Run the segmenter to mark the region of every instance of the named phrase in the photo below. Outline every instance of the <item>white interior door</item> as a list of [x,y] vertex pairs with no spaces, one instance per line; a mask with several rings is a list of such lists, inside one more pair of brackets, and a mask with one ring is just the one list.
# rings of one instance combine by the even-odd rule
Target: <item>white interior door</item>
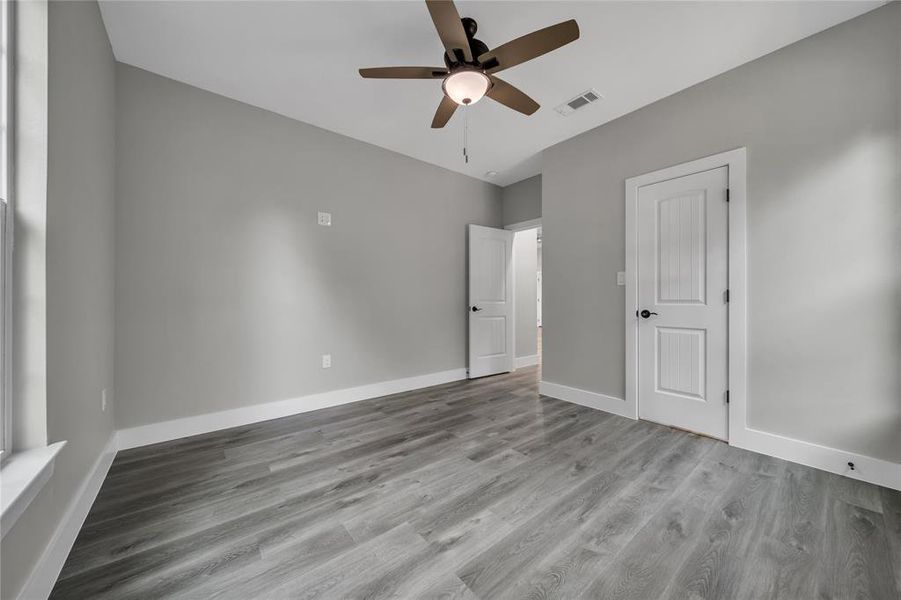
[[728,437],[727,387],[728,269],[728,167],[722,167],[640,187],[638,193],[638,401],[640,418],[686,429],[721,439]]
[[473,378],[512,371],[514,362],[513,279],[512,252],[514,232],[506,230],[473,225],[469,225],[468,237],[469,253],[469,303],[468,307],[469,323],[469,377]]

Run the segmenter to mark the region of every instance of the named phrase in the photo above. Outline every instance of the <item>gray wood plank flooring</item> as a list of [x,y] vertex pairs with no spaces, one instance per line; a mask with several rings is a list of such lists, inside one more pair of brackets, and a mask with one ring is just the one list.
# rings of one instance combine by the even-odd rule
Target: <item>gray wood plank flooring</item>
[[444,385],[122,452],[116,458],[53,591],[52,598],[111,599],[454,598],[472,600],[518,598],[683,599],[901,599],[901,493],[734,448],[712,440],[645,422],[633,421],[538,395],[536,367],[507,375]]

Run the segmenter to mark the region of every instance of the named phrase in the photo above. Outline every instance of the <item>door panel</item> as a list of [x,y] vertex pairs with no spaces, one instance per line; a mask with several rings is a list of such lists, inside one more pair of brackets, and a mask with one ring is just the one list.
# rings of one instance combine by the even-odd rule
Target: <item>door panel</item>
[[695,190],[688,193],[661,200],[658,204],[658,214],[659,242],[657,256],[657,294],[659,303],[705,304],[706,278],[705,246],[706,234],[705,222],[706,212],[706,196],[703,190]]
[[725,294],[728,283],[727,229],[729,208],[726,199],[728,169],[724,167],[641,187],[638,193],[638,288],[639,309],[653,313],[639,320],[639,417],[723,439],[727,437],[728,418],[725,394],[727,387],[727,337],[728,309]]
[[469,225],[468,237],[469,241],[469,377],[472,378],[512,371],[514,362],[513,337],[513,282],[512,255],[513,231]]
[[701,329],[666,328],[657,327],[657,356],[658,372],[656,392],[674,394],[705,401],[706,367],[706,331]]

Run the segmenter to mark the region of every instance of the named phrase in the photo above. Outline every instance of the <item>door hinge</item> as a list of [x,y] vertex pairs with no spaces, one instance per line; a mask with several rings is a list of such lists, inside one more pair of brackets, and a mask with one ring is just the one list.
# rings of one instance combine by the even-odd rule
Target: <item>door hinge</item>
[[728,404],[730,403],[730,394],[729,390],[726,390],[725,393],[725,403]]
[[724,293],[725,302],[728,303],[730,302],[730,290],[728,289],[726,289]]
[[729,202],[730,200],[730,190],[728,187],[726,190],[726,202]]

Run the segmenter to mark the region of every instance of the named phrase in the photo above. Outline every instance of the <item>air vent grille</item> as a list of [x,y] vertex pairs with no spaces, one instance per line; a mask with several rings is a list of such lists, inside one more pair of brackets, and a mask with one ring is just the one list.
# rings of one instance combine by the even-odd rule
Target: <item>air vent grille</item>
[[594,90],[588,90],[554,108],[555,110],[563,116],[567,116],[572,114],[576,111],[585,107],[601,99],[602,97],[599,93]]

